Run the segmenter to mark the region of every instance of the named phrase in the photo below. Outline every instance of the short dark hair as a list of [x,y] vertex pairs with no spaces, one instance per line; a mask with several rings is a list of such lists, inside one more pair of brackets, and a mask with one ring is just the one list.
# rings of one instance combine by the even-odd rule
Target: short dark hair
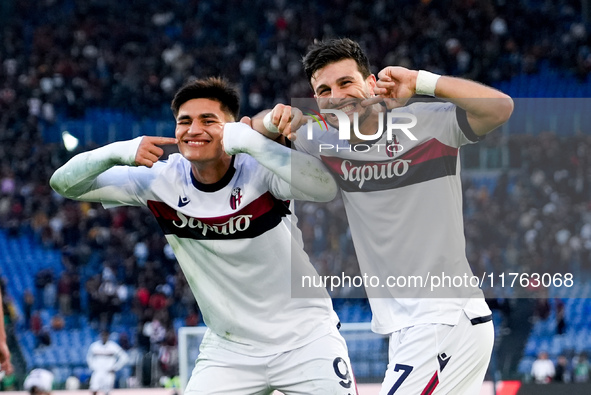
[[238,90],[229,83],[226,79],[219,77],[209,77],[209,78],[193,80],[182,86],[176,93],[171,104],[171,109],[176,119],[181,105],[190,100],[202,98],[219,102],[224,113],[233,117],[234,121],[238,120],[240,105],[240,99]]
[[32,386],[29,391],[30,395],[42,395],[48,393],[48,392],[36,386]]
[[364,79],[371,76],[369,60],[357,42],[347,38],[332,39],[316,42],[310,46],[307,53],[302,60],[303,66],[309,82],[311,82],[312,77],[315,72],[330,64],[347,59],[352,59],[357,63],[358,69]]

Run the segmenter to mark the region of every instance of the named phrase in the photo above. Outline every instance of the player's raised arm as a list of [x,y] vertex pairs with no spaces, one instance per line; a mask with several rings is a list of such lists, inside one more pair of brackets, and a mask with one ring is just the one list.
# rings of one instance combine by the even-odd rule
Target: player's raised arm
[[125,181],[115,177],[111,177],[103,182],[98,182],[98,177],[115,166],[119,165],[152,167],[164,151],[158,145],[176,144],[176,138],[144,136],[132,140],[117,142],[86,152],[76,155],[54,173],[50,180],[51,187],[62,196],[72,199],[90,201],[106,201],[110,200],[121,201],[121,196],[117,196],[117,184]]
[[267,138],[250,127],[245,123],[225,123],[223,141],[225,151],[231,155],[242,152],[247,153],[289,185],[293,198],[314,201],[330,201],[335,197],[338,189],[335,181],[321,161],[307,154],[290,149]]
[[495,89],[473,81],[449,76],[441,76],[425,71],[410,70],[403,67],[397,67],[389,66],[380,71],[374,92],[381,97],[402,100],[416,94],[433,96],[448,100],[466,111],[468,122],[476,135],[482,136],[493,130],[507,121],[512,113],[513,109],[513,100],[507,95]]

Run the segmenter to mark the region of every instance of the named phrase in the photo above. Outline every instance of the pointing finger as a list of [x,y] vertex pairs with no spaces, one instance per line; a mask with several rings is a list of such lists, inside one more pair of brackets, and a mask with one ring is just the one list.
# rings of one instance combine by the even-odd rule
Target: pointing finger
[[283,131],[291,120],[292,119],[291,108],[286,106],[283,110],[280,118],[277,127],[280,131]]
[[294,125],[299,125],[300,122],[303,117],[303,115],[301,111],[292,111],[292,115],[291,124]]
[[376,87],[388,89],[393,89],[396,87],[396,83],[394,82],[386,81],[382,80],[378,80],[376,83]]
[[151,136],[149,141],[153,144],[158,145],[168,145],[177,144],[178,142],[176,138],[170,137],[161,137]]

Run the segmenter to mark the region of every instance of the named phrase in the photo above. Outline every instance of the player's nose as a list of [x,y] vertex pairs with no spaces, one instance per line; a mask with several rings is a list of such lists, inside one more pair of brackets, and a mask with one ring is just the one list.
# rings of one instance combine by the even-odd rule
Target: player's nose
[[198,120],[193,120],[189,127],[188,131],[186,132],[192,135],[195,135],[203,133],[203,130]]
[[328,99],[329,105],[334,106],[340,104],[338,103],[348,96],[345,92],[340,92],[335,89],[333,89],[329,98]]

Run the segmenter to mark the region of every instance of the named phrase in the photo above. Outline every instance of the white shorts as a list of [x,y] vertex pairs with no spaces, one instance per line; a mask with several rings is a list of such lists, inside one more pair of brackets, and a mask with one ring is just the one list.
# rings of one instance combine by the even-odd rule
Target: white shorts
[[102,371],[96,371],[92,373],[90,380],[89,389],[92,391],[100,391],[107,392],[111,391],[114,387],[115,378],[115,374],[110,372]]
[[491,320],[474,325],[466,315],[462,314],[459,322],[456,326],[441,324],[426,324],[402,329],[391,334],[389,348],[389,364],[379,395],[408,395],[459,394],[466,395],[479,394],[490,359],[494,340],[494,328]]
[[189,395],[269,395],[276,389],[286,395],[357,395],[356,384],[351,370],[347,347],[345,342],[335,327],[334,331],[300,348],[270,356],[258,357],[243,355],[225,349],[208,346],[202,347],[194,369],[184,394]]

